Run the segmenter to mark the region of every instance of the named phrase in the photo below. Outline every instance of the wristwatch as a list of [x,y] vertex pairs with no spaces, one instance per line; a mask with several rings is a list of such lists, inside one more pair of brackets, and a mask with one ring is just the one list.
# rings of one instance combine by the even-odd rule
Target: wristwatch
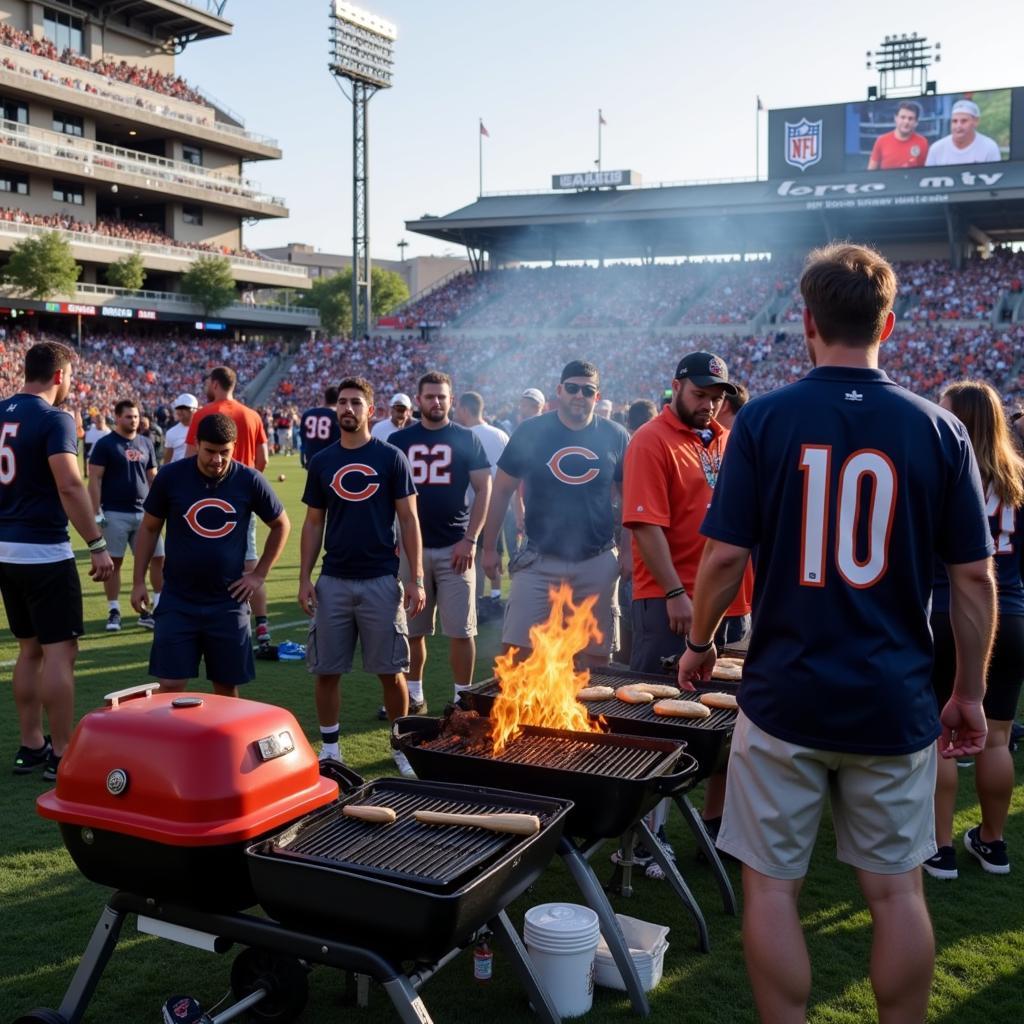
[[714,645],[714,638],[703,644],[698,644],[693,642],[690,638],[689,634],[686,634],[685,639],[686,647],[691,651],[698,654],[707,653]]

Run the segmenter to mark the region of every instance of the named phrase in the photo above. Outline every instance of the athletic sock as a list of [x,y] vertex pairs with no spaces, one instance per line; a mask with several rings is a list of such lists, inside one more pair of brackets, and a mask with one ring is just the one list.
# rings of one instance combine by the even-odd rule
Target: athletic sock
[[423,701],[423,687],[422,680],[410,680],[406,682],[410,701],[414,701],[418,703]]
[[119,600],[108,600],[108,610],[115,610],[120,612],[120,607]]
[[492,600],[496,599],[500,599],[501,595],[501,588],[492,588],[490,596]]
[[320,731],[323,743],[327,745],[337,746],[339,740],[340,724],[336,724],[326,727],[320,725]]
[[152,595],[152,609],[150,610],[155,610],[159,603],[161,595],[160,592],[154,591]]
[[460,694],[463,691],[470,688],[473,685],[470,683],[464,684],[458,683],[454,683],[454,692],[455,700],[457,701]]

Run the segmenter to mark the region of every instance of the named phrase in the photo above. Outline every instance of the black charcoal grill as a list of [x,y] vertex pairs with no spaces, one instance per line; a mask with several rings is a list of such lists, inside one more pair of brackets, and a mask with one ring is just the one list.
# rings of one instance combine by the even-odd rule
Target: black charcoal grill
[[635,1010],[645,1016],[651,1011],[626,941],[606,894],[588,861],[607,839],[625,836],[631,850],[635,833],[648,845],[680,899],[694,918],[702,951],[710,950],[707,927],[699,907],[673,861],[664,854],[642,817],[664,797],[687,792],[700,777],[696,760],[685,751],[685,743],[653,737],[578,732],[525,726],[499,755],[493,755],[487,737],[450,734],[444,719],[413,716],[397,720],[392,727],[392,745],[405,754],[419,777],[455,782],[473,780],[517,791],[541,794],[558,794],[575,802],[558,849],[588,905],[598,914],[603,936],[622,976]]

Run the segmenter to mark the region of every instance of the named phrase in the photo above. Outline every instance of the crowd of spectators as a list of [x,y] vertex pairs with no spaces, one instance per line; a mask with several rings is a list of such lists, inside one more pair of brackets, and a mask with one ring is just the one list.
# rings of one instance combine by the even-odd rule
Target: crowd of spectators
[[931,260],[912,263],[899,263],[895,265],[900,282],[900,293],[906,300],[905,316],[916,321],[989,319],[1003,292],[1020,295],[1024,276],[1024,254],[1006,250],[995,252],[989,259],[969,262],[959,269],[953,269],[947,261]]
[[199,104],[207,104],[203,96],[182,78],[171,73],[162,73],[154,69],[131,64],[124,60],[117,61],[105,58],[92,61],[68,48],[61,51],[47,38],[38,39],[4,22],[0,24],[0,44],[101,76],[109,80],[138,87],[177,99]]
[[394,318],[403,330],[421,327],[445,327],[490,296],[488,287],[483,287],[477,277],[467,271],[459,274],[421,298],[405,306],[399,315]]
[[99,217],[95,223],[81,221],[69,214],[41,214],[10,207],[1,207],[0,212],[0,221],[29,224],[35,226],[122,239],[135,242],[168,246],[228,256],[240,256],[251,259],[266,260],[264,256],[255,251],[244,248],[236,250],[203,242],[196,242],[174,239],[158,229],[155,225]]

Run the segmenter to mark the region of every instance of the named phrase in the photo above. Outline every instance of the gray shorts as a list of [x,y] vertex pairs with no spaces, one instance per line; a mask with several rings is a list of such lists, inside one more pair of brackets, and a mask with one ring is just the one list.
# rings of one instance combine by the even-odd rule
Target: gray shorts
[[[630,611],[630,621],[633,635],[630,659],[630,670],[645,673],[659,673],[663,671],[661,659],[681,654],[685,648],[685,638],[672,632],[669,627],[665,598],[633,599]],[[737,643],[750,634],[751,616],[727,616],[722,622],[714,638],[718,650],[729,644]]]
[[[107,544],[109,554],[113,558],[123,558],[129,547],[134,553],[138,530],[143,518],[143,513],[126,513],[114,511],[104,511],[106,525],[102,531]],[[157,541],[153,557],[164,557],[164,542],[162,532]]]
[[549,591],[564,581],[571,585],[575,603],[596,594],[598,598],[593,611],[603,638],[600,643],[591,643],[583,653],[605,658],[618,649],[618,582],[619,570],[617,549],[613,548],[576,563],[525,548],[510,560],[511,585],[503,624],[502,643],[522,648],[530,648],[529,630],[532,626],[545,621],[551,610]]
[[356,641],[360,641],[363,669],[378,676],[405,672],[409,666],[409,648],[402,585],[394,576],[385,576],[369,579],[344,579],[322,574],[316,583],[317,609],[308,634],[306,659],[309,672],[318,675],[346,674],[352,670]]
[[[426,602],[422,611],[408,622],[408,632],[411,637],[434,635],[436,612],[440,615],[442,635],[451,638],[475,637],[477,632],[476,593],[476,568],[461,574],[455,573],[451,564],[453,545],[445,548],[424,548],[422,553]],[[402,555],[402,571],[408,579],[408,564]]]
[[247,536],[247,543],[245,557],[246,562],[258,561],[258,556],[256,544],[256,526],[257,516],[250,514]]
[[936,772],[936,744],[906,755],[871,755],[818,750],[783,741],[764,732],[740,711],[732,740],[724,814],[716,845],[759,872],[773,878],[797,880],[806,874],[825,802],[831,802],[838,860],[876,874],[901,874],[916,868],[936,852],[933,803]]

